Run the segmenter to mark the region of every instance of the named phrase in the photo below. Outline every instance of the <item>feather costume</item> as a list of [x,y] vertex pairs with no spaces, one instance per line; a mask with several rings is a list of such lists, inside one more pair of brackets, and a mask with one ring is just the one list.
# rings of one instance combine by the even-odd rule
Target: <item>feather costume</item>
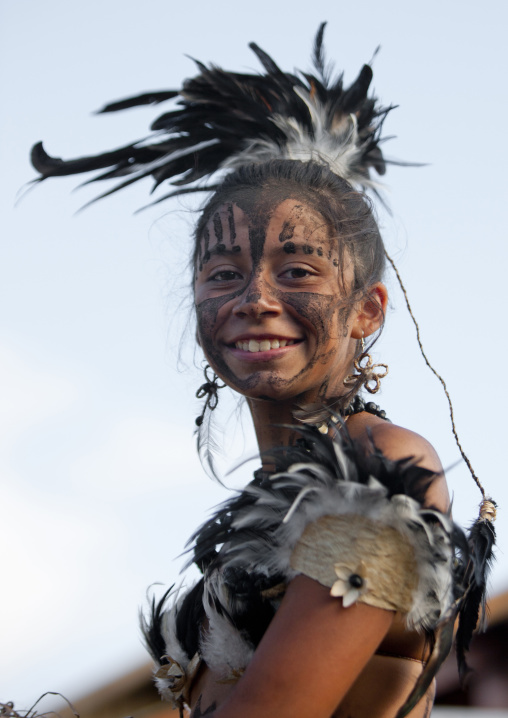
[[[485,586],[486,552],[474,554],[466,537],[447,515],[423,504],[425,494],[435,475],[416,465],[411,457],[392,462],[375,448],[369,455],[346,435],[345,430],[329,422],[331,437],[310,426],[299,427],[301,444],[275,456],[279,470],[272,476],[260,476],[221,507],[191,538],[193,559],[203,572],[203,577],[188,595],[166,610],[167,594],[152,610],[152,619],[145,623],[145,634],[157,667],[157,682],[163,695],[182,707],[183,685],[189,686],[200,658],[226,681],[235,681],[246,667],[278,607],[288,582],[301,573],[329,587],[332,596],[342,597],[344,608],[357,601],[403,613],[408,628],[434,633],[433,651],[417,682],[396,717],[404,718],[426,692],[452,644],[454,622],[459,616],[459,631],[468,635],[475,624],[476,593],[479,586]],[[171,687],[174,675],[163,676],[177,662],[179,681],[176,692]],[[209,626],[205,639],[197,634],[195,628],[206,618]],[[189,615],[195,632],[189,632]]]

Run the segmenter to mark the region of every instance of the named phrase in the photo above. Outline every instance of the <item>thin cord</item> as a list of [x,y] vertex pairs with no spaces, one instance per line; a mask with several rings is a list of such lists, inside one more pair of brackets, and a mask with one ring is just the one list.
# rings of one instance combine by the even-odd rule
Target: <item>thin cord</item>
[[486,499],[486,493],[480,481],[476,475],[470,462],[461,445],[455,425],[453,408],[451,399],[445,382],[441,375],[434,369],[427,357],[421,341],[419,326],[413,313],[404,284],[393,260],[385,249],[384,254],[392,267],[404,296],[407,308],[416,330],[417,340],[423,358],[428,367],[441,383],[448,402],[452,427],[452,431],[459,451],[481,493],[484,500]]

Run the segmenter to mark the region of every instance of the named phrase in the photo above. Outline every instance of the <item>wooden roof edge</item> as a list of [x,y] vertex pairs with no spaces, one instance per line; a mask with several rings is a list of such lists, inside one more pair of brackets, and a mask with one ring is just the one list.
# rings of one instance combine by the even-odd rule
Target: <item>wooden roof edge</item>
[[[151,683],[153,672],[153,665],[150,661],[131,670],[104,684],[97,689],[78,698],[73,703],[79,712],[86,715],[92,713],[94,709],[98,709],[107,704],[125,696],[130,693],[134,693],[143,688]],[[155,686],[154,688],[154,699],[157,698]]]

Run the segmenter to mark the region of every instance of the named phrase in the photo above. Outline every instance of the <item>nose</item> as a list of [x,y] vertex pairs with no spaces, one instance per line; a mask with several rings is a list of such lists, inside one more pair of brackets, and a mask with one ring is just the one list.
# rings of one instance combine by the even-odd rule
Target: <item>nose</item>
[[238,298],[232,313],[239,317],[251,317],[257,319],[263,316],[278,316],[282,311],[281,303],[273,289],[265,280],[258,276],[252,278],[242,294]]

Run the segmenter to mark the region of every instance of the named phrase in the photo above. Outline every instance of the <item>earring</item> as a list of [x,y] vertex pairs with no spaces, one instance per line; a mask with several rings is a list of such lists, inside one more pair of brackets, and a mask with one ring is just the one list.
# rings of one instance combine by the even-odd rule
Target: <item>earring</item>
[[212,369],[207,363],[204,368],[205,383],[200,386],[196,393],[196,397],[200,399],[206,396],[205,401],[201,415],[196,418],[195,421],[196,426],[200,427],[202,425],[206,411],[208,408],[212,411],[217,407],[218,401],[218,390],[225,387],[227,384],[219,384],[218,377],[213,371],[213,378],[210,378],[208,371]]
[[[381,379],[385,377],[388,373],[388,365],[383,363],[374,364],[371,355],[365,351],[365,340],[363,334],[360,340],[361,353],[354,361],[354,367],[357,373],[347,376],[344,380],[343,384],[354,384],[358,382],[360,386],[364,386],[369,393],[374,394],[379,391],[381,383]],[[379,368],[384,368],[385,372],[375,371]]]

